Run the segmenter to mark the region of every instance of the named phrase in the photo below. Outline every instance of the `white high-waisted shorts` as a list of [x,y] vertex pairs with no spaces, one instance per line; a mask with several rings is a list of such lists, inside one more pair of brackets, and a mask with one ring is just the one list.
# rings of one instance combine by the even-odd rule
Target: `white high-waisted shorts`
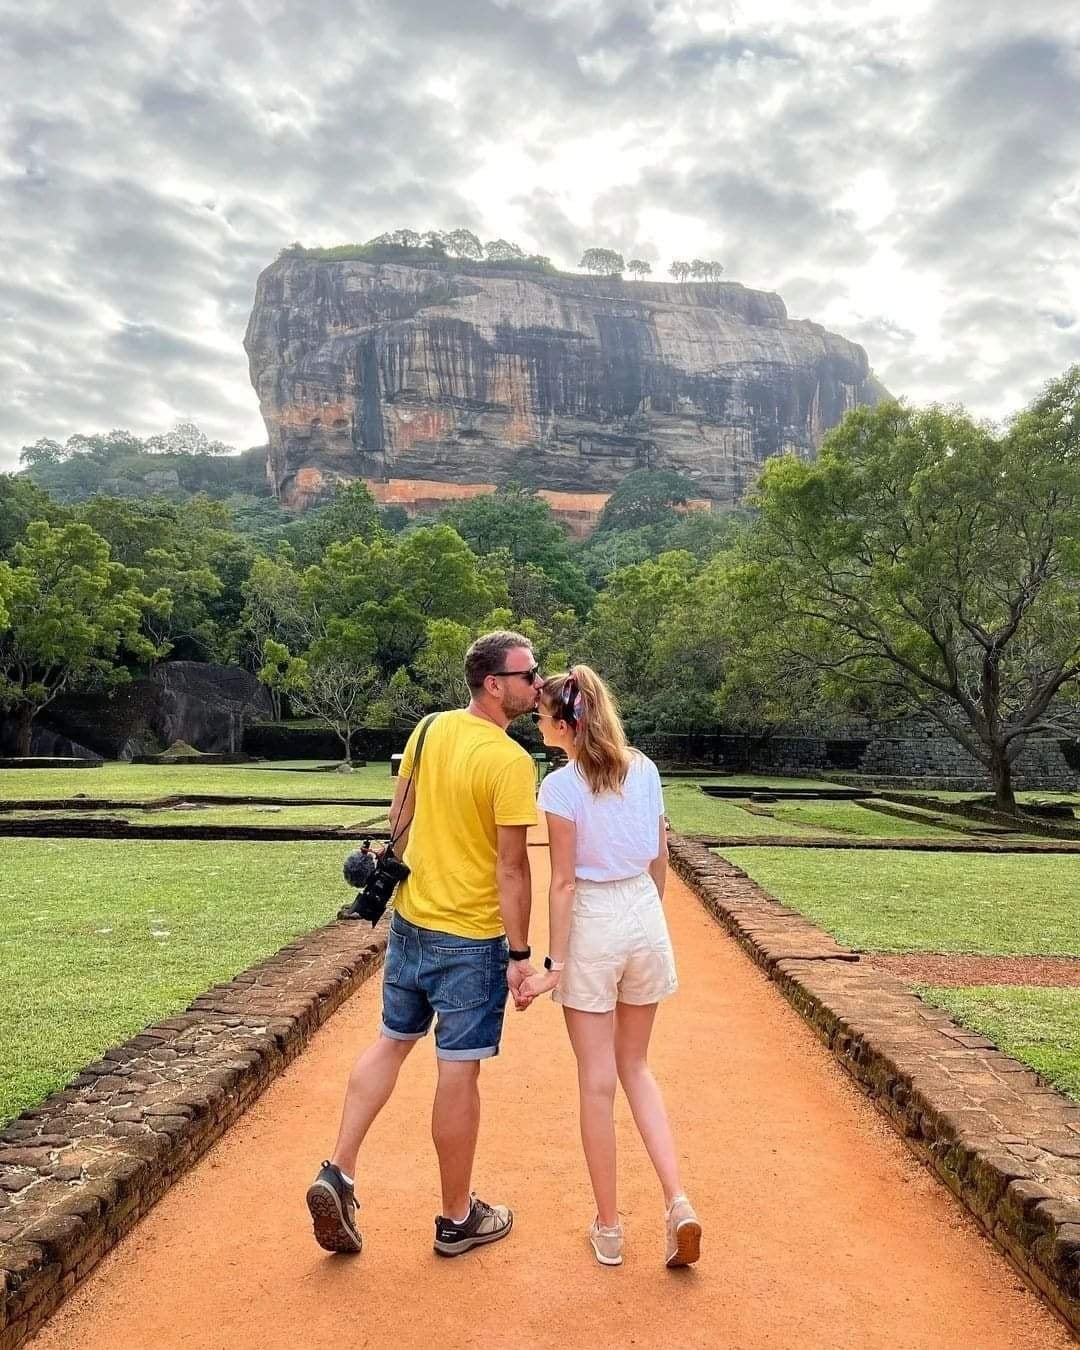
[[611,1012],[618,1002],[643,1005],[655,1003],[676,991],[677,981],[673,952],[660,897],[651,876],[645,873],[627,879],[605,882],[577,878],[566,961],[558,987],[553,992],[553,1000],[573,1009],[594,1012]]

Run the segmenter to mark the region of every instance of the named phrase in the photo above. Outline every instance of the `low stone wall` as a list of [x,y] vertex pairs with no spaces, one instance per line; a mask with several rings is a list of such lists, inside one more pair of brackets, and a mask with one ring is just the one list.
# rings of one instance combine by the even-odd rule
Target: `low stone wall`
[[765,971],[912,1148],[962,1202],[996,1244],[1074,1330],[1080,1331],[1080,1109],[1027,1067],[998,1051],[988,1039],[963,1029],[942,1012],[923,1003],[897,979],[869,967],[801,915],[768,896],[738,868],[694,842],[672,838],[672,863],[708,908]]
[[[854,724],[830,737],[785,730],[765,737],[728,734],[651,734],[634,738],[639,749],[661,764],[697,764],[725,772],[770,773],[792,777],[857,775],[860,784],[889,786],[899,779],[910,779],[913,786],[987,790],[991,782],[983,769],[958,743],[942,735],[938,729],[914,722],[899,728],[902,734],[887,737],[874,727]],[[1080,790],[1080,777],[1072,744],[1048,737],[1031,739],[1014,766],[1015,785],[1020,789]]]
[[160,1021],[90,1065],[66,1087],[0,1130],[0,1350],[15,1350],[169,1188],[292,1061],[323,1022],[381,963],[386,933],[358,923],[334,923],[285,946],[274,956],[196,999],[183,1014]]

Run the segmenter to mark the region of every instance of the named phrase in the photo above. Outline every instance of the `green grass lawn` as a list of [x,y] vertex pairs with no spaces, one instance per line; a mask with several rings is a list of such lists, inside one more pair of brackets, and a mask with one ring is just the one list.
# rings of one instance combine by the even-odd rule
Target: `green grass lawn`
[[935,826],[929,821],[908,821],[864,808],[854,801],[841,801],[820,800],[805,802],[779,802],[769,808],[779,822],[816,827],[826,831],[839,831],[860,836],[886,839],[914,837],[925,838],[949,836],[950,832]]
[[667,813],[674,829],[681,832],[751,837],[784,834],[804,834],[817,835],[828,832],[812,825],[799,825],[789,822],[781,823],[767,816],[753,814],[743,809],[735,799],[730,800],[707,797],[694,783],[684,780],[666,782],[663,790]]
[[17,1113],[59,1087],[88,1062],[155,1019],[175,1013],[206,988],[235,975],[296,936],[331,919],[351,894],[340,876],[345,846],[333,843],[197,843],[27,839],[5,841],[0,891],[0,1006],[0,1119]]
[[761,815],[745,810],[739,799],[708,798],[693,782],[685,781],[666,781],[664,793],[669,817],[675,829],[683,832],[752,837],[788,835],[817,837],[840,834],[886,839],[917,837],[958,837],[955,833],[936,827],[930,822],[910,822],[866,809],[849,800],[781,801],[767,805],[770,815]]
[[778,899],[807,915],[844,943],[858,950],[965,952],[983,954],[1080,955],[1080,859],[1065,854],[1044,856],[843,851],[830,849],[731,848],[723,853]]
[[0,799],[33,799],[71,797],[78,793],[93,798],[140,800],[188,792],[219,795],[330,798],[375,797],[390,799],[394,785],[387,762],[382,762],[355,769],[352,774],[296,772],[274,767],[239,765],[186,765],[167,766],[108,763],[96,769],[0,769]]
[[1003,1051],[1031,1066],[1073,1098],[1080,1100],[1080,988],[1008,987],[984,987],[962,988],[920,987],[918,991],[926,1000],[944,1009],[958,1021],[988,1037]]

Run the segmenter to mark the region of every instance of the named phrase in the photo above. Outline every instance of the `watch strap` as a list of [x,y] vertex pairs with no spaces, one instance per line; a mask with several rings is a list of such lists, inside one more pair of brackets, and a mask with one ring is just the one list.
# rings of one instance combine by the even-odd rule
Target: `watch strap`
[[508,955],[510,961],[525,961],[530,959],[531,955],[531,947],[527,946],[522,949],[509,948]]
[[565,967],[565,961],[554,961],[550,956],[546,956],[544,960],[544,967],[547,971],[555,973],[561,972]]

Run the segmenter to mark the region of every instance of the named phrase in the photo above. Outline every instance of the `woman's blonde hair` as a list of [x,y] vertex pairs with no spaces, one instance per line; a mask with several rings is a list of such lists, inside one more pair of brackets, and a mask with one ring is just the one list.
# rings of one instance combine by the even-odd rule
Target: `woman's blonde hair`
[[541,691],[541,700],[554,718],[568,723],[575,733],[576,763],[593,793],[621,792],[634,753],[629,746],[614,697],[598,674],[587,665],[575,665],[568,673],[545,678]]

